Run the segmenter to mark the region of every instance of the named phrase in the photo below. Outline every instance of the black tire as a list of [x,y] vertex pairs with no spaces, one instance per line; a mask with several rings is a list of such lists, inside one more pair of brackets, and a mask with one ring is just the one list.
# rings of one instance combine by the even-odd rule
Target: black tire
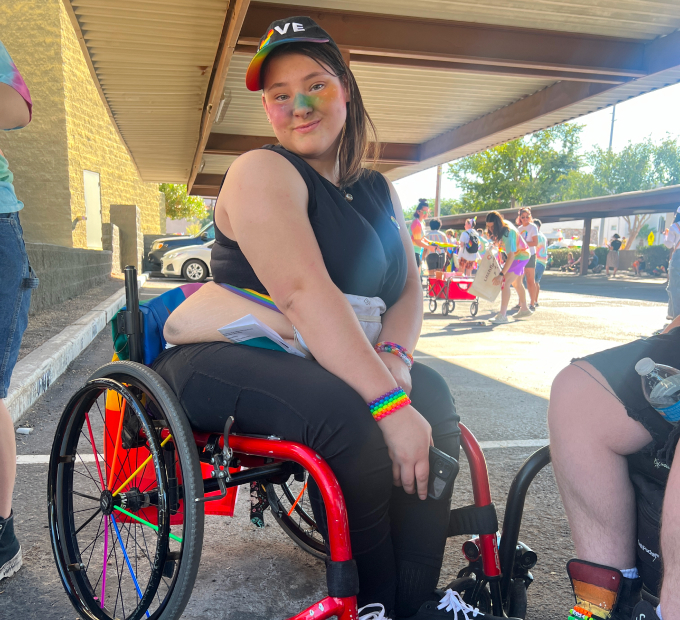
[[435,299],[430,299],[429,304],[429,309],[430,313],[435,313],[437,309],[437,303]]
[[186,262],[185,262],[182,268],[182,275],[184,279],[191,283],[201,282],[205,281],[209,274],[208,266],[202,261],[198,259],[192,259]]
[[442,305],[442,313],[445,317],[446,316],[449,314],[449,305],[447,301],[444,301]]
[[476,300],[471,303],[470,310],[470,312],[471,316],[475,317],[477,315],[479,307],[479,302]]
[[455,301],[451,300],[448,300],[447,304],[449,307],[449,313],[453,313],[455,309],[455,305],[456,307]]
[[156,373],[147,367],[137,363],[128,361],[120,361],[106,364],[93,373],[89,380],[107,377],[124,384],[144,395],[146,407],[157,419],[161,418],[166,423],[173,438],[176,467],[180,468],[182,476],[183,513],[183,534],[179,560],[179,566],[175,566],[171,589],[162,613],[158,616],[159,620],[175,620],[180,617],[190,598],[199,566],[202,549],[204,532],[204,503],[195,501],[196,498],[203,497],[203,482],[198,452],[188,420],[180,403],[166,382]]
[[[267,483],[266,491],[272,514],[279,525],[284,531],[301,549],[320,560],[325,560],[327,556],[326,546],[312,512],[307,489],[303,487],[303,483],[296,484],[292,479],[282,484]],[[305,481],[309,475],[305,471]]]
[[528,604],[527,597],[527,589],[524,580],[520,578],[517,578],[512,580],[509,591],[509,599],[510,597],[508,612],[509,617],[522,619],[526,618]]

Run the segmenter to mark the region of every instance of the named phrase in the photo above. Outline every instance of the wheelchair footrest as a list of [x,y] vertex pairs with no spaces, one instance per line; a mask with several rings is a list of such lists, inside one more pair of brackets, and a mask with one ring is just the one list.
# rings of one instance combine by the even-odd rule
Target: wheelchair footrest
[[478,507],[473,505],[455,509],[450,512],[450,516],[447,537],[460,535],[487,534],[495,534],[498,530],[498,522],[495,504],[492,503],[486,506]]

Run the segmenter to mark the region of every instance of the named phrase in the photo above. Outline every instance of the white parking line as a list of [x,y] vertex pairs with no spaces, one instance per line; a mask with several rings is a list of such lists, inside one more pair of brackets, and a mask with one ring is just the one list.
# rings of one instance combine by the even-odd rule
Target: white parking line
[[[515,448],[540,447],[548,445],[548,439],[530,439],[528,440],[514,440],[492,441],[480,441],[480,445],[483,450],[505,448]],[[18,455],[16,461],[17,465],[26,465],[49,464],[49,455]],[[94,463],[94,455],[80,455],[84,463]]]

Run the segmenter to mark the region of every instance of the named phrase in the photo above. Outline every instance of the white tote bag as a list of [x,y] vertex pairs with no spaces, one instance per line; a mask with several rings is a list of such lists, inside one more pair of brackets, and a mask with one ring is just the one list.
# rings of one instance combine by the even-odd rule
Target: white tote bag
[[501,284],[494,285],[492,280],[501,274],[501,269],[493,253],[489,250],[484,255],[478,263],[478,268],[473,282],[468,292],[478,297],[486,300],[492,302],[496,299],[501,290]]

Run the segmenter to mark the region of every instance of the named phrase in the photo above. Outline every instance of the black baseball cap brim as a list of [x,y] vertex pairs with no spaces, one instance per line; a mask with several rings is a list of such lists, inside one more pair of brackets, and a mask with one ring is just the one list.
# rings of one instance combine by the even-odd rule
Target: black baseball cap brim
[[331,37],[309,17],[292,17],[282,20],[278,20],[272,23],[265,34],[260,40],[257,52],[249,64],[246,74],[246,87],[251,91],[261,90],[261,71],[264,60],[276,47],[288,43],[300,43],[304,42],[319,43],[325,43],[332,42]]

